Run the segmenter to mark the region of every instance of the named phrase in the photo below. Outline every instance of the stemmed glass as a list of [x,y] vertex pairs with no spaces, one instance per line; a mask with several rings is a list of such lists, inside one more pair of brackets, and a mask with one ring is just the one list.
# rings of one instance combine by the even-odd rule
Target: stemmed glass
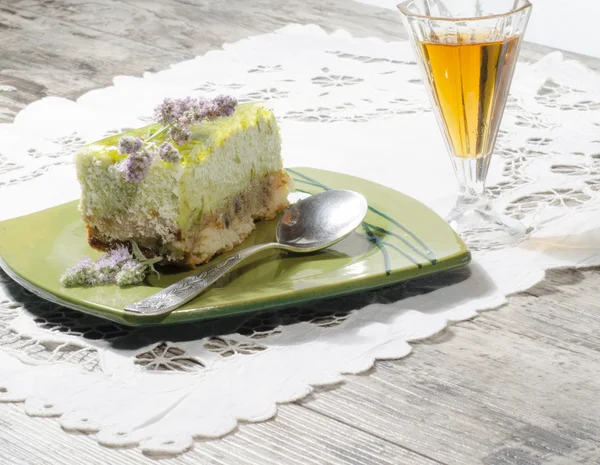
[[471,249],[498,248],[518,241],[526,235],[526,229],[522,223],[494,211],[486,195],[485,181],[505,106],[521,42],[531,11],[531,4],[526,0],[410,0],[398,5],[411,38],[430,98],[459,183],[459,193],[457,201],[447,220]]

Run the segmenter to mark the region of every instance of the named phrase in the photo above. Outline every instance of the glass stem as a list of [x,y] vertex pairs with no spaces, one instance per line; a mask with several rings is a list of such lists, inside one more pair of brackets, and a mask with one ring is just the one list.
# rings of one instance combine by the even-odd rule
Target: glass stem
[[459,186],[459,194],[456,205],[454,209],[462,211],[477,209],[486,209],[489,203],[485,189],[485,183],[491,158],[491,154],[483,157],[475,158],[471,158],[451,157]]

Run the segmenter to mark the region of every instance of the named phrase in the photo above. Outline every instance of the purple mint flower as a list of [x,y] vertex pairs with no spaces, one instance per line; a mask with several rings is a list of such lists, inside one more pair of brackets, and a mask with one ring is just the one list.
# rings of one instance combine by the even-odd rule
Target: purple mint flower
[[191,139],[192,133],[189,129],[182,129],[174,127],[168,132],[170,136],[176,144],[181,145],[185,144]]
[[165,99],[162,104],[155,109],[155,119],[164,125],[171,125],[182,131],[186,129],[192,124],[197,124],[204,120],[212,120],[226,116],[231,116],[234,112],[238,101],[230,96],[220,95],[211,100],[200,98],[187,97],[182,99]]
[[115,275],[121,268],[122,264],[132,259],[132,257],[127,247],[121,245],[110,250],[102,257],[93,264],[94,270],[94,275],[91,284],[96,285],[113,283]]
[[218,109],[219,117],[230,116],[235,112],[235,109],[238,103],[236,99],[230,96],[223,95],[219,95],[213,99],[213,103],[215,104]]
[[186,111],[188,112],[183,113],[173,124],[175,127],[184,129],[190,126],[195,120],[195,113],[190,111]]
[[120,245],[110,250],[103,256],[95,262],[88,257],[66,271],[60,278],[61,284],[66,287],[103,285],[116,283],[120,286],[140,284],[145,278],[149,271],[155,271],[153,265],[161,260],[161,256],[146,260],[136,243],[132,241],[132,246],[136,259],[129,251],[127,247]]
[[105,267],[110,268],[115,268],[119,266],[124,262],[132,258],[131,254],[126,246],[119,245],[114,248],[110,250],[102,257],[96,262],[94,263],[97,268]]
[[161,159],[167,162],[174,163],[179,163],[181,156],[178,150],[171,144],[167,142],[165,142],[159,147],[158,152]]
[[178,112],[180,115],[186,112],[193,110],[197,102],[197,100],[192,97],[189,96],[184,98],[177,101],[178,108]]
[[130,260],[125,262],[118,273],[115,276],[115,281],[117,285],[122,286],[126,286],[140,284],[144,280],[147,273],[148,266],[145,264],[140,263],[134,260]]
[[191,109],[193,124],[197,124],[201,123],[204,118],[205,120],[206,114],[206,106],[209,101],[203,98],[196,98]]
[[74,266],[67,269],[60,279],[61,284],[66,287],[70,287],[91,285],[94,272],[94,263],[88,256]]
[[176,99],[165,98],[159,106],[155,108],[155,120],[165,125],[170,124],[174,119],[176,108]]
[[202,109],[201,120],[207,120],[211,121],[218,118],[219,110],[220,110],[217,104],[212,100],[205,102]]
[[119,140],[118,145],[118,149],[121,154],[134,154],[138,152],[142,147],[142,143],[141,139],[130,136],[122,136]]
[[143,150],[142,152],[135,153],[131,155],[121,163],[118,169],[125,173],[125,179],[130,182],[138,183],[144,179],[149,173],[153,160],[156,155],[154,151]]
[[179,116],[177,120],[173,122],[173,125],[181,129],[186,129],[191,125],[200,123],[205,116],[204,111],[205,99],[200,98],[194,99],[189,97],[182,102],[180,106]]
[[221,117],[231,116],[234,112],[238,101],[229,96],[220,95],[209,101],[204,102],[200,118],[212,121]]
[[196,102],[192,97],[188,97],[181,99],[176,99],[166,98],[161,105],[158,106],[155,110],[155,119],[163,125],[168,125],[181,126],[181,124],[185,124],[186,119],[191,120]]

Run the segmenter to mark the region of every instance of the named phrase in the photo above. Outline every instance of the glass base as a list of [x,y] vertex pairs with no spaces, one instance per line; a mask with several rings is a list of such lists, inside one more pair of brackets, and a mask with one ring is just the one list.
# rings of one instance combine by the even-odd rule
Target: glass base
[[507,247],[516,244],[524,239],[529,232],[523,224],[519,221],[501,214],[493,209],[485,193],[485,182],[491,158],[491,154],[482,157],[472,158],[451,157],[453,165],[459,184],[459,195],[454,208],[446,220],[471,250],[487,250]]
[[496,212],[488,205],[484,204],[470,209],[461,208],[458,204],[446,219],[446,220],[463,240],[469,249],[474,250],[488,250],[502,248],[516,244],[524,239],[528,232],[526,227],[519,221]]

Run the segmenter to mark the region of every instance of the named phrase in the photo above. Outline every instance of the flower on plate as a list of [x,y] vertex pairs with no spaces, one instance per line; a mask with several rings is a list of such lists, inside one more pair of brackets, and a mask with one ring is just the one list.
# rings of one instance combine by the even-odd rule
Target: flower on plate
[[91,283],[94,277],[94,263],[88,256],[74,266],[67,269],[60,279],[61,284],[66,287],[74,287],[87,285],[87,283]]
[[66,270],[59,280],[64,287],[91,286],[114,284],[125,286],[140,284],[145,278],[149,272],[157,273],[153,265],[162,259],[162,257],[146,258],[140,250],[136,243],[132,241],[133,255],[126,246],[118,246],[110,250],[96,262],[87,257],[74,266]]
[[130,261],[125,262],[118,273],[116,273],[115,278],[115,283],[121,287],[126,286],[135,285],[139,284],[145,279],[148,269],[147,265],[138,262],[133,260],[128,260]]

